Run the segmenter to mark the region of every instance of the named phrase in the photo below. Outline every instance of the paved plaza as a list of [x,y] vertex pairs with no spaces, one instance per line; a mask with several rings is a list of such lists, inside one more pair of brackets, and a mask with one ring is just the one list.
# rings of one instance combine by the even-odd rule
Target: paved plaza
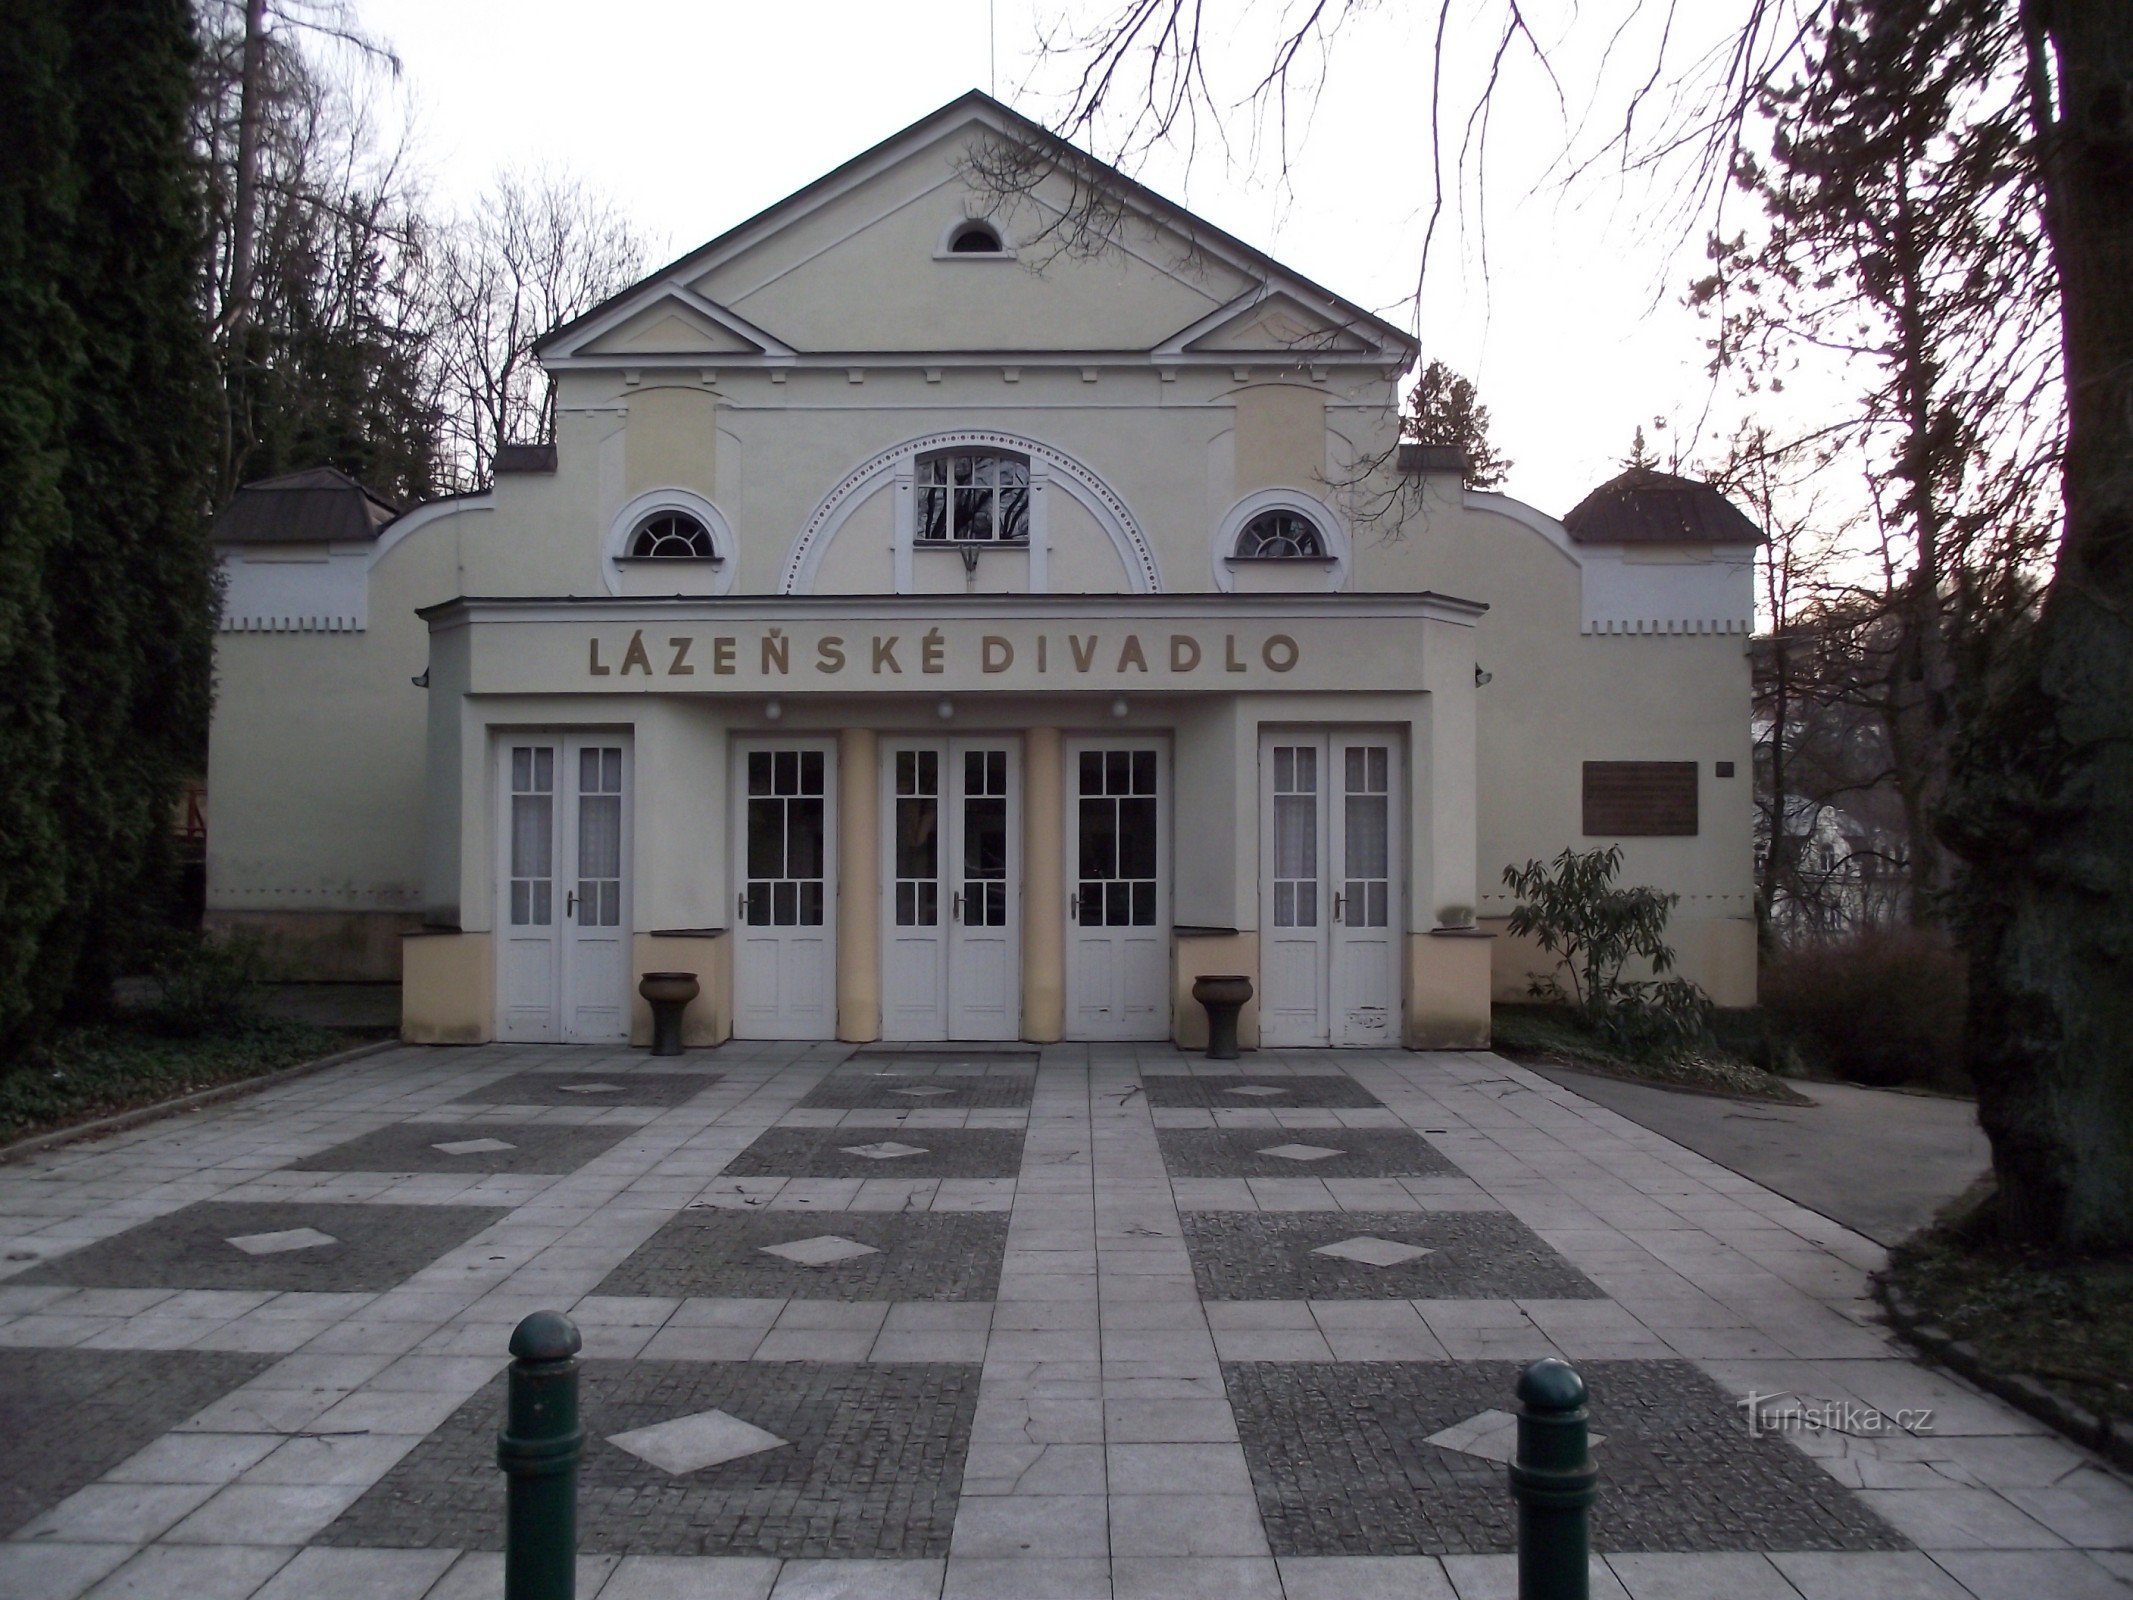
[[1220,1066],[1159,1046],[1060,1046],[1029,1054],[738,1044],[673,1060],[561,1047],[395,1048],[259,1094],[0,1168],[0,1596],[20,1600],[473,1600],[500,1595],[502,1486],[494,1455],[509,1330],[531,1310],[564,1309],[583,1331],[582,1600],[1479,1600],[1516,1593],[1506,1473],[1515,1376],[1534,1357],[1561,1354],[1586,1375],[1600,1472],[1593,1594],[1623,1600],[2056,1600],[2133,1594],[2133,1487],[2042,1425],[1909,1356],[1877,1322],[1865,1285],[1879,1246],[1553,1083],[1487,1055],[1266,1052]]

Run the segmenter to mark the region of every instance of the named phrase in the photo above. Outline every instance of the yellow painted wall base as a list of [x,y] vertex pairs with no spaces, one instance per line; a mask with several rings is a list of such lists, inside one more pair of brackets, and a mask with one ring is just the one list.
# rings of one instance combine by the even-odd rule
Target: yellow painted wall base
[[494,989],[491,940],[488,934],[428,930],[407,936],[402,942],[402,1039],[414,1044],[477,1044],[495,1038]]
[[1471,933],[1411,933],[1408,937],[1407,1008],[1405,1043],[1411,1049],[1486,1049],[1491,1037],[1491,949],[1498,941],[1477,930]]
[[[1676,952],[1678,973],[1699,985],[1716,1005],[1729,1008],[1754,1006],[1758,997],[1758,964],[1755,923],[1749,918],[1715,917],[1671,922],[1666,936]],[[1511,937],[1501,918],[1484,918],[1480,926],[1496,935],[1492,960],[1492,994],[1498,1002],[1531,1003],[1530,983],[1537,977],[1560,971],[1554,960],[1529,939]]]
[[402,937],[421,928],[420,914],[393,912],[344,912],[262,911],[208,909],[203,918],[204,926],[212,932],[245,932],[257,935],[266,942],[273,975],[283,981],[336,982],[392,982],[400,980]]
[[1206,1011],[1192,996],[1193,981],[1205,974],[1243,974],[1254,981],[1254,997],[1239,1013],[1239,1047],[1256,1050],[1260,1044],[1258,989],[1259,951],[1256,931],[1223,936],[1179,938],[1174,941],[1173,1038],[1183,1048],[1204,1049],[1209,1038]]
[[631,1044],[648,1047],[653,1034],[650,1007],[637,992],[638,981],[648,972],[691,972],[697,977],[702,992],[683,1015],[683,1044],[701,1047],[721,1045],[731,1037],[731,938],[640,934],[633,936],[633,965],[631,977]]

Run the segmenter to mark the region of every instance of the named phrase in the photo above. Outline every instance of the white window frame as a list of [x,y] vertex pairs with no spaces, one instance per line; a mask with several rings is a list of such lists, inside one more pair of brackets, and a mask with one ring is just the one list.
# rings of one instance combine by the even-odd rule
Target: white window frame
[[[610,523],[602,550],[603,579],[610,594],[623,594],[621,577],[624,564],[642,561],[688,566],[711,571],[711,595],[723,597],[732,591],[736,578],[735,541],[729,522],[712,501],[699,493],[676,487],[660,487],[640,494],[621,507]],[[638,558],[628,554],[637,533],[647,521],[662,514],[684,514],[701,523],[711,537],[711,559]]]
[[[1345,524],[1325,502],[1304,491],[1286,486],[1259,490],[1237,501],[1215,526],[1210,546],[1214,583],[1221,592],[1234,592],[1236,563],[1276,562],[1301,569],[1315,569],[1321,577],[1312,587],[1335,591],[1346,588],[1351,568],[1351,540]],[[1308,518],[1319,531],[1326,553],[1317,557],[1264,558],[1240,557],[1236,549],[1247,525],[1267,511],[1286,511]]]

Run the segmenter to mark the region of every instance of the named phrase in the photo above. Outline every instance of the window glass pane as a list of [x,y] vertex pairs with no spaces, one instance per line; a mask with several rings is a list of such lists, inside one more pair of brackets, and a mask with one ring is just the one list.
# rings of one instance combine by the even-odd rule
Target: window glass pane
[[784,875],[784,802],[774,799],[750,799],[747,809],[747,876],[752,879],[774,878]]
[[930,797],[901,798],[896,805],[896,841],[895,876],[905,879],[934,878],[938,876],[938,801]]
[[602,778],[601,787],[604,792],[617,794],[621,792],[622,751],[615,747],[604,747],[602,751]]
[[1389,906],[1389,882],[1380,881],[1371,883],[1368,888],[1368,916],[1367,925],[1375,927],[1388,926]]
[[1116,812],[1114,804],[1109,801],[1084,799],[1079,806],[1079,873],[1083,879],[1108,878],[1114,875],[1117,861]]
[[512,751],[512,787],[514,791],[525,792],[531,788],[532,751],[530,747],[514,747]]
[[1303,746],[1296,749],[1296,778],[1295,787],[1299,792],[1316,793],[1318,788],[1316,756],[1318,752],[1315,747]]
[[824,886],[820,881],[812,880],[800,884],[799,924],[805,926],[820,926],[823,922]]
[[1113,926],[1131,926],[1131,884],[1114,881],[1106,886],[1106,924]]
[[1131,793],[1131,752],[1121,751],[1110,751],[1105,753],[1105,792],[1115,795]]
[[1276,747],[1273,752],[1274,772],[1274,786],[1277,791],[1294,791],[1294,747]]
[[791,926],[798,924],[797,885],[788,879],[772,884],[773,924],[779,926]]
[[1007,839],[1006,804],[1004,799],[986,797],[966,801],[964,809],[964,873],[967,878],[1004,878],[1006,871]]
[[1311,927],[1317,925],[1317,886],[1315,882],[1306,881],[1295,884],[1295,926]]
[[597,747],[585,747],[580,750],[578,785],[580,794],[595,794],[600,792],[600,752]]
[[994,538],[994,492],[988,488],[960,489],[956,492],[955,519],[955,536],[962,540],[989,541]]
[[1021,541],[1029,539],[1029,490],[1025,487],[1006,487],[999,490],[997,522],[1000,538],[1004,540]]
[[797,793],[799,788],[799,752],[787,750],[773,752],[773,793],[788,796]]
[[1155,922],[1156,886],[1153,882],[1144,881],[1133,884],[1132,923],[1137,926],[1153,926]]
[[1132,793],[1153,796],[1156,792],[1156,754],[1152,751],[1141,751],[1132,753]]
[[1375,792],[1389,792],[1388,774],[1389,752],[1385,746],[1371,746],[1368,751],[1368,787]]
[[918,492],[918,511],[917,538],[931,540],[945,540],[949,535],[947,519],[948,513],[947,490],[938,486],[921,488]]
[[915,885],[916,892],[917,926],[937,926],[939,921],[939,884],[932,880],[923,880]]
[[824,795],[824,757],[821,751],[807,751],[800,754],[800,793],[818,797]]
[[1101,926],[1103,921],[1104,899],[1104,885],[1099,882],[1083,881],[1078,886],[1077,895],[1078,921],[1081,926]]
[[1316,806],[1313,796],[1293,795],[1275,795],[1273,820],[1275,876],[1281,879],[1307,879],[1316,877]]
[[1384,795],[1351,794],[1345,799],[1345,873],[1356,877],[1381,878],[1387,874],[1387,803]]
[[510,919],[513,925],[522,926],[527,924],[529,920],[531,896],[529,883],[524,880],[513,880],[510,885]]
[[1096,795],[1103,793],[1103,757],[1101,752],[1085,751],[1079,754],[1079,792],[1084,795]]
[[748,791],[749,795],[768,795],[771,791],[771,754],[765,751],[751,751],[747,757]]
[[1154,879],[1157,869],[1158,842],[1155,799],[1150,798],[1120,800],[1118,825],[1119,877]]
[[1277,881],[1273,887],[1274,922],[1277,927],[1294,926],[1294,901],[1295,885],[1288,881]]
[[511,876],[515,878],[547,878],[552,872],[553,798],[544,794],[523,794],[512,796]]
[[795,878],[818,878],[822,877],[824,858],[824,803],[819,799],[797,799],[788,805],[786,873]]
[[591,795],[579,801],[578,875],[599,879],[620,878],[620,859],[621,803],[618,795]]
[[531,924],[538,926],[550,926],[553,921],[553,885],[549,879],[541,879],[532,883],[532,907]]
[[1365,752],[1362,747],[1350,746],[1344,752],[1344,759],[1346,779],[1345,789],[1352,794],[1366,789],[1365,768]]
[[771,902],[770,885],[762,882],[750,883],[747,892],[747,923],[752,926],[768,926],[771,920]]
[[620,926],[620,880],[612,880],[603,883],[600,888],[601,900],[601,926]]

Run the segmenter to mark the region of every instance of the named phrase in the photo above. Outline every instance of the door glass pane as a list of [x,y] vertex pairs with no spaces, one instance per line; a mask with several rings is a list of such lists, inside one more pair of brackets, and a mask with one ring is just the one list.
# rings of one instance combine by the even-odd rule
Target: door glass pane
[[1273,752],[1273,920],[1277,927],[1317,927],[1317,863],[1318,815],[1315,750],[1310,746],[1276,747]]
[[1083,752],[1079,765],[1077,921],[1084,926],[1152,926],[1156,921],[1160,855],[1156,759],[1154,751]]
[[746,810],[744,915],[749,926],[818,926],[823,923],[826,832],[825,767],[822,752],[783,750],[748,754],[749,797]]
[[511,753],[512,794],[510,798],[510,920],[514,926],[547,926],[552,924],[554,855],[553,749],[546,747],[514,746]]
[[1005,787],[1005,751],[968,751],[965,762],[965,795],[963,803],[963,920],[969,926],[1003,926],[1006,920],[1007,826]]
[[1386,927],[1389,904],[1389,837],[1388,750],[1382,746],[1349,746],[1343,760],[1347,788],[1343,812],[1344,835],[1341,922],[1352,927]]
[[894,803],[894,871],[896,882],[894,914],[897,926],[936,926],[938,921],[939,839],[938,759],[936,751],[903,751],[897,753],[897,793]]
[[576,922],[581,927],[619,926],[620,904],[622,804],[621,785],[621,748],[588,745],[579,751],[576,886]]

